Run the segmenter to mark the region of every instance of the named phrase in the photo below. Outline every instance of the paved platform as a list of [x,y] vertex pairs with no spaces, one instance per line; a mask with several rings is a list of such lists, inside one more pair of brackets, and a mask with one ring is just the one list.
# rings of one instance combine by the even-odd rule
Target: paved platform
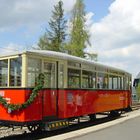
[[58,140],[71,139],[75,137],[78,137],[86,134],[89,133],[101,130],[102,129],[106,129],[104,128],[110,127],[117,124],[122,123],[130,119],[135,118],[140,116],[140,110],[136,110],[136,111],[131,112],[121,115],[125,117],[119,118],[119,119],[108,122],[94,126],[82,129],[75,131],[74,131],[67,133],[51,137],[42,139],[43,140]]

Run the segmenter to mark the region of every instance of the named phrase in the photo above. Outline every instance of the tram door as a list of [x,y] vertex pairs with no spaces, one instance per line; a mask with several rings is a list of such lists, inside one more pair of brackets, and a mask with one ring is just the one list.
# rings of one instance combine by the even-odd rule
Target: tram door
[[43,97],[43,116],[46,117],[50,117],[52,118],[57,116],[57,82],[56,84],[57,80],[57,62],[53,61],[44,61],[43,64],[43,72],[45,77],[44,82],[45,92],[44,90]]

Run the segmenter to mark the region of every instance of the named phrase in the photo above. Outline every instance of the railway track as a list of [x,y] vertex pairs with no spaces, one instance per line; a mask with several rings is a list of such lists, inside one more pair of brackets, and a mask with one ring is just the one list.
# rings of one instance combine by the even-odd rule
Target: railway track
[[[4,127],[0,126],[0,139],[5,139],[3,140],[7,139],[9,140],[9,139],[13,140],[12,139],[29,140],[27,139],[32,140],[38,139],[45,138],[61,134],[68,132],[74,131],[77,130],[88,127],[100,124],[111,121],[115,119],[119,119],[117,118],[113,118],[107,117],[109,116],[105,113],[103,114],[101,114],[97,115],[97,119],[93,122],[89,121],[90,120],[88,116],[87,116],[80,118],[80,123],[78,119],[76,119],[72,122],[71,122],[69,127],[67,128],[62,129],[48,132],[44,131],[46,132],[41,131],[43,132],[37,132],[37,131],[33,133],[29,132],[27,128],[25,127],[24,126],[21,130],[21,127],[14,127],[14,131],[13,132],[13,128]],[[132,108],[133,111],[136,110],[140,109],[140,103],[133,103]],[[123,115],[122,117],[124,117]]]
[[111,121],[117,119],[117,118],[113,117],[115,118],[108,117],[107,115],[103,115],[99,114],[101,115],[97,115],[97,119],[96,120],[91,122],[90,120],[89,122],[89,118],[90,117],[86,116],[82,118],[80,118],[80,123],[78,119],[76,119],[72,122],[71,122],[69,127],[67,128],[57,130],[48,132],[44,131],[40,132],[37,131],[33,133],[30,133],[27,128],[20,129],[22,128],[19,127],[15,128],[15,131],[12,131],[12,128],[0,127],[0,138],[1,140],[4,139],[4,140],[9,139],[7,140],[11,139],[11,140],[15,139],[26,140],[24,139],[29,140],[27,139],[31,140],[40,139],[49,137],[65,133],[77,130],[84,128],[85,128],[96,125]]
[[132,106],[132,110],[136,110],[140,109],[140,103],[136,102],[133,102],[131,108]]
[[25,127],[24,126],[21,130],[21,127],[14,127],[14,131],[13,128],[9,127],[0,126],[0,139],[3,139],[13,136],[21,135],[27,132],[29,132],[27,128]]

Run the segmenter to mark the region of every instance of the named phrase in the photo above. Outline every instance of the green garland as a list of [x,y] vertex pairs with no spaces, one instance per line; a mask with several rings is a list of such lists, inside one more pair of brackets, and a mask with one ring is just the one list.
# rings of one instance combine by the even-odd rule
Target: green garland
[[21,110],[26,108],[33,103],[37,96],[38,96],[38,92],[43,88],[44,82],[44,74],[41,73],[41,75],[40,73],[37,79],[37,82],[35,88],[33,89],[31,94],[29,98],[25,103],[21,104],[13,104],[7,103],[6,99],[1,96],[0,97],[0,104],[1,104],[6,108],[8,109],[8,113],[10,113],[14,111]]

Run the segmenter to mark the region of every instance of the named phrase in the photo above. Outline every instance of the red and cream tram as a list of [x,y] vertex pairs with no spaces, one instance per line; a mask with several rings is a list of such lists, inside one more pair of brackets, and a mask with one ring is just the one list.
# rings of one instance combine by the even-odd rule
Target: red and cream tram
[[[27,126],[30,130],[34,130],[40,126],[46,130],[53,128],[58,128],[64,126],[68,126],[69,119],[73,118],[77,118],[85,115],[89,115],[91,119],[98,113],[105,112],[117,113],[131,107],[131,90],[130,86],[131,80],[131,74],[125,71],[120,69],[107,66],[93,62],[80,58],[73,56],[61,53],[49,51],[41,50],[34,50],[32,51],[28,51],[2,56],[0,58],[0,125],[7,126],[14,126],[18,125],[23,126]],[[21,109],[18,109],[11,112],[7,107],[3,105],[5,100],[8,104],[24,104],[30,97],[32,92],[36,85],[36,79],[41,72],[44,76],[44,84],[42,89],[38,92],[38,96],[35,97],[30,105]]]

